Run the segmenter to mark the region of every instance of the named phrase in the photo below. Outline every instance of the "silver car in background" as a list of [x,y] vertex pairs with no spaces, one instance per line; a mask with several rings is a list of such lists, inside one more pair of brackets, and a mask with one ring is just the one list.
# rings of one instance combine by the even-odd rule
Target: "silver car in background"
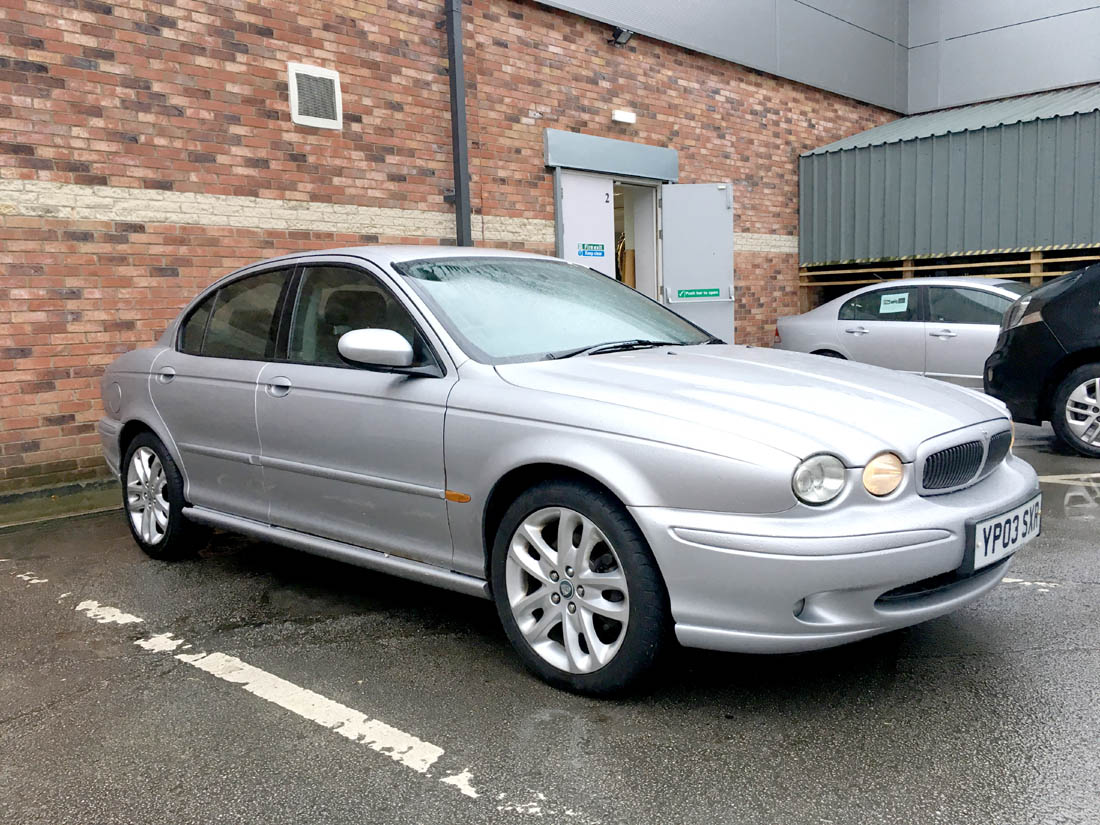
[[495,601],[505,632],[525,665],[552,684],[596,695],[619,690],[649,672],[672,634],[684,645],[730,651],[773,653],[831,647],[954,612],[998,584],[1014,552],[1039,533],[1039,496],[1035,471],[1012,453],[1011,422],[1002,404],[977,393],[878,368],[800,354],[725,344],[632,289],[593,271],[547,257],[505,251],[380,246],[293,255],[248,266],[211,285],[184,310],[155,345],[122,355],[101,379],[106,416],[98,423],[107,462],[122,480],[126,519],[136,543],[154,558],[175,558],[201,547],[201,526],[212,526]]
[[1015,300],[1032,289],[1029,285],[1005,279],[964,277],[923,277],[918,279],[891,281],[864,287],[828,302],[804,314],[778,319],[775,347],[857,361],[923,375],[980,389],[984,363],[995,347],[1002,315]]

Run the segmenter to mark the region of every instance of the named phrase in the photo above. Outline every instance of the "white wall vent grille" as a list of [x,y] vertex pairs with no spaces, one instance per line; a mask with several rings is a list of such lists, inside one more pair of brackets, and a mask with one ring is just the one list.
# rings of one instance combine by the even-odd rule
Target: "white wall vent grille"
[[342,129],[342,108],[339,75],[336,71],[297,63],[288,63],[288,76],[289,96],[292,121],[297,124],[321,128]]

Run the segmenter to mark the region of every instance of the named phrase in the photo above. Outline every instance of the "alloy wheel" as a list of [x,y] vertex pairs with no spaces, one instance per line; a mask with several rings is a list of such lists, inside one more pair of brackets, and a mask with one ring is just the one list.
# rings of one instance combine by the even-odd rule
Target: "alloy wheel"
[[169,518],[169,504],[165,496],[167,479],[161,460],[151,448],[143,446],[134,451],[127,469],[126,490],[126,507],[135,532],[147,545],[156,545],[162,541],[167,530]]
[[1070,393],[1065,406],[1065,414],[1068,427],[1081,441],[1091,446],[1100,447],[1100,378],[1093,378],[1081,384]]
[[510,540],[505,565],[507,599],[520,632],[540,657],[559,670],[576,674],[593,672],[609,663],[619,651],[627,629],[629,613],[629,593],[626,577],[617,554],[608,539],[594,522],[577,511],[562,507],[549,507],[533,512],[520,524]]

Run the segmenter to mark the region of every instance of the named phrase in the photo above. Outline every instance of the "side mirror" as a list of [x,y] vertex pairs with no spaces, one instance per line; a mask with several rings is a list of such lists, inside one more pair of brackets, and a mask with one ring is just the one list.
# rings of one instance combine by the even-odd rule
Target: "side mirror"
[[407,340],[395,331],[387,329],[359,329],[350,331],[341,336],[338,342],[339,353],[348,360],[370,366],[400,368],[410,367],[414,359],[413,349]]

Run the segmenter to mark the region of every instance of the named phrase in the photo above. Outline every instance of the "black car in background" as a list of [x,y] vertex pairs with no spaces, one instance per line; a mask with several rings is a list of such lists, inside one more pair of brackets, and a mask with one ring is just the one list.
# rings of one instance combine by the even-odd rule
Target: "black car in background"
[[1055,432],[1062,441],[1083,455],[1100,458],[1100,263],[1055,279],[1018,299],[1005,314],[997,344],[985,365],[984,384],[986,392],[1006,402],[1015,420],[1032,424],[1050,421]]

